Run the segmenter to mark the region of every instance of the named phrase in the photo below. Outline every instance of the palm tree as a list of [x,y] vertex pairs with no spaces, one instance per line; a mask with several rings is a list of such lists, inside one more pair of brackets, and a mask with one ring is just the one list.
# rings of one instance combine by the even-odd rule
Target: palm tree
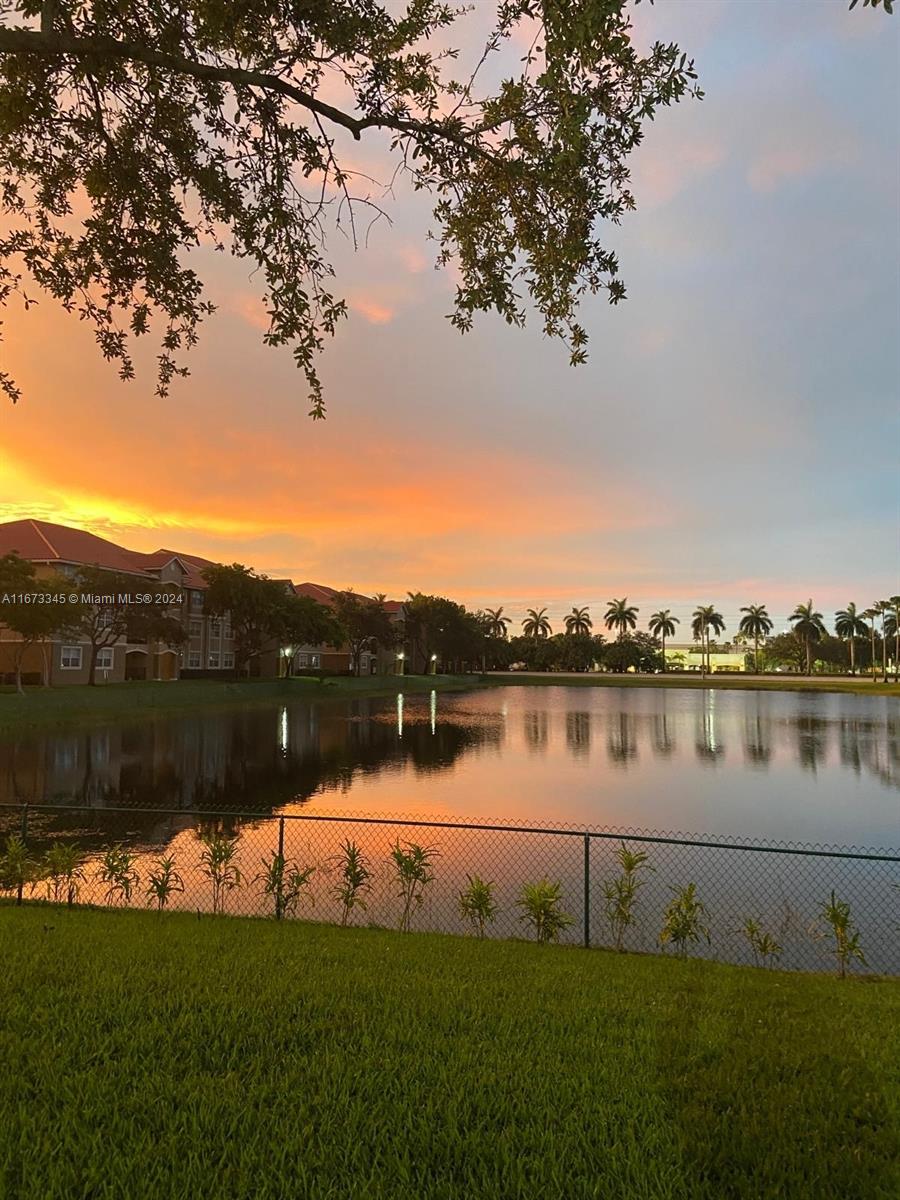
[[661,640],[663,661],[663,673],[666,669],[665,658],[665,648],[666,638],[674,636],[676,631],[675,626],[680,623],[678,618],[671,617],[670,610],[661,610],[651,615],[648,622],[648,627],[651,634]]
[[503,608],[501,607],[496,610],[487,609],[485,612],[485,627],[487,635],[492,638],[505,639],[507,634],[507,629],[510,623],[510,619],[503,617]]
[[814,610],[813,602],[810,598],[806,604],[798,604],[789,618],[794,627],[794,631],[804,644],[806,657],[806,674],[811,676],[811,668],[812,664],[811,655],[813,643],[818,642],[826,631],[821,613]]
[[754,640],[754,665],[756,673],[759,674],[759,645],[760,639],[768,636],[772,632],[773,624],[765,605],[750,605],[741,607],[740,611],[745,614],[739,622],[739,631]]
[[693,613],[692,632],[695,639],[700,641],[704,676],[711,669],[710,658],[710,645],[709,634],[710,628],[718,635],[724,631],[725,625],[722,615],[716,611],[713,605],[699,606]]
[[868,632],[868,628],[854,602],[849,602],[846,608],[835,613],[835,632],[838,637],[848,641],[850,653],[850,666],[851,674],[856,674],[855,661],[855,642],[858,637],[865,637]]
[[893,614],[890,619],[895,640],[894,670],[895,682],[900,682],[900,595],[895,595],[890,598],[890,603],[893,608]]
[[876,682],[877,669],[875,655],[875,618],[877,614],[874,606],[868,608],[862,613],[862,617],[870,622],[869,630],[870,636],[871,667],[872,677],[872,681]]
[[579,608],[573,606],[572,612],[565,618],[566,634],[581,635],[586,635],[590,633],[592,629],[592,621],[589,615],[589,611],[587,607]]
[[522,623],[524,636],[538,639],[544,639],[549,637],[552,632],[549,620],[546,616],[546,607],[539,610],[533,609],[526,609],[527,617]]
[[890,613],[892,606],[891,601],[887,600],[881,600],[873,606],[876,613],[881,616],[882,652],[882,670],[884,682],[888,682],[887,649],[887,636],[886,619]]
[[610,600],[604,618],[604,623],[608,629],[617,629],[619,640],[623,638],[628,629],[634,629],[636,625],[638,612],[638,607],[627,605],[627,597],[620,600],[614,599]]

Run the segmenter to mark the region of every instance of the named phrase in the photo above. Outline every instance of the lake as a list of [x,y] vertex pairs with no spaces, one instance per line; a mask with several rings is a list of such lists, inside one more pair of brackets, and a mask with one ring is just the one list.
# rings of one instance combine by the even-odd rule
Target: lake
[[[228,902],[232,911],[265,911],[265,896],[252,882],[279,839],[277,815],[338,817],[337,822],[286,821],[283,836],[287,856],[317,867],[316,918],[334,920],[339,914],[334,892],[335,854],[347,836],[359,842],[374,870],[364,919],[390,925],[396,918],[396,888],[389,857],[395,839],[431,842],[438,851],[437,881],[417,918],[422,928],[459,929],[454,898],[470,872],[496,881],[502,909],[497,932],[522,933],[515,901],[522,883],[548,876],[562,882],[576,940],[583,929],[584,839],[564,836],[354,824],[353,817],[388,817],[638,832],[822,846],[900,847],[900,703],[892,696],[554,686],[493,688],[469,692],[314,702],[154,719],[77,730],[25,733],[0,741],[0,802],[73,805],[68,813],[32,814],[29,833],[36,845],[71,837],[95,858],[104,846],[121,839],[141,851],[143,867],[161,851],[174,852],[186,874],[183,907],[208,908],[208,885],[197,866],[196,820],[186,815],[138,810],[198,810],[246,815],[225,823],[240,833],[243,886]],[[832,886],[853,902],[884,970],[900,966],[894,932],[900,920],[900,864],[786,856],[651,843],[646,893],[647,924],[635,933],[635,947],[651,948],[672,887],[695,880],[719,919],[711,953],[735,958],[734,925],[752,912],[778,925],[789,965],[821,965],[825,942],[809,925]],[[595,841],[590,848],[592,939],[603,927],[602,882],[615,873],[616,841]],[[99,899],[96,885],[86,886],[87,898]]]

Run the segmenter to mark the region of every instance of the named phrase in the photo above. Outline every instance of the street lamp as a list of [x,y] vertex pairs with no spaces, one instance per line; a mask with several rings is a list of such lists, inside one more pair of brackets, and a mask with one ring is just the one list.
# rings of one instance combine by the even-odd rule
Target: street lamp
[[438,657],[436,653],[432,653],[430,657],[430,664],[431,662],[430,671],[431,674],[436,674],[436,667],[437,657]]
[[401,651],[396,655],[397,663],[397,674],[402,675],[404,674],[405,666],[405,653]]

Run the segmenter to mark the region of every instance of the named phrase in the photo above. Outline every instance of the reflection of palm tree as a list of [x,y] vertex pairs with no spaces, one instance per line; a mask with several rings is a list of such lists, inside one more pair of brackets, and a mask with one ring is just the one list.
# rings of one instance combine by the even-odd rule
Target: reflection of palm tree
[[524,724],[523,724],[525,739],[531,751],[542,752],[546,750],[548,739],[548,715],[546,711],[537,710],[524,712]]
[[566,713],[566,732],[567,744],[573,756],[582,756],[588,753],[590,747],[591,727],[591,714],[586,710]]
[[503,617],[503,608],[501,607],[495,610],[486,609],[485,614],[485,627],[487,636],[500,639],[506,639],[507,631],[511,619]]
[[739,632],[754,639],[754,664],[755,672],[759,674],[759,645],[760,639],[768,636],[774,626],[765,605],[748,605],[739,610],[746,615],[740,619]]
[[625,765],[630,760],[637,756],[637,748],[633,714],[623,711],[619,711],[616,725],[611,725],[608,736],[607,746],[609,758],[618,764]]
[[711,629],[718,635],[724,631],[725,625],[722,615],[716,611],[713,605],[699,606],[693,613],[692,632],[695,640],[700,640],[704,674],[711,670],[709,633]]
[[676,631],[675,626],[680,623],[678,618],[673,618],[669,610],[661,610],[651,615],[648,623],[648,627],[651,634],[661,640],[663,663],[663,672],[666,668],[665,651],[666,638],[674,636]]
[[635,606],[628,606],[627,597],[622,599],[610,599],[604,618],[604,623],[608,629],[617,629],[620,640],[629,629],[635,629],[639,609]]
[[868,632],[868,629],[854,602],[849,602],[846,609],[838,611],[835,615],[835,632],[839,638],[848,641],[850,653],[850,664],[851,674],[855,674],[855,645],[857,637],[865,637]]
[[545,639],[551,635],[552,629],[549,620],[546,616],[546,607],[539,610],[533,609],[526,609],[527,616],[522,624],[524,636],[537,639]]
[[826,631],[823,621],[822,614],[814,610],[813,602],[810,598],[806,604],[798,604],[789,618],[794,627],[794,631],[804,645],[806,660],[806,674],[811,675],[812,659],[812,645],[818,642]]
[[572,611],[565,619],[566,633],[572,635],[586,635],[590,633],[592,628],[592,621],[589,615],[589,611],[587,607],[579,608],[574,606]]

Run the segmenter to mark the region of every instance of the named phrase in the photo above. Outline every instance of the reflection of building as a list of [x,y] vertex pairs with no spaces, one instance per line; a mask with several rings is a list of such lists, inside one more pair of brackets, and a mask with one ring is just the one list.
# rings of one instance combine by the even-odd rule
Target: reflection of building
[[[214,565],[210,560],[178,551],[162,549],[152,553],[132,551],[86,531],[37,520],[22,520],[0,524],[0,556],[14,552],[35,565],[37,576],[66,594],[81,568],[99,568],[134,581],[135,592],[150,586],[179,595],[181,602],[166,609],[168,616],[177,618],[184,630],[184,642],[178,646],[128,640],[126,635],[99,651],[95,673],[96,681],[171,680],[179,678],[218,677],[235,669],[235,645],[229,618],[209,615],[205,611],[206,582],[202,571]],[[26,650],[21,667],[27,683],[45,680],[52,686],[89,683],[91,646],[77,637],[61,635]],[[305,646],[294,649],[293,671],[319,669],[341,672],[350,670],[350,652],[322,646]],[[0,682],[14,673],[17,636],[0,625]],[[252,673],[274,678],[283,670],[281,647],[273,645],[250,664]],[[338,593],[334,589],[311,583],[296,585],[287,579],[284,586],[330,607]],[[363,656],[363,674],[393,667],[393,654],[365,652]],[[403,604],[385,602],[393,622],[402,620]]]

